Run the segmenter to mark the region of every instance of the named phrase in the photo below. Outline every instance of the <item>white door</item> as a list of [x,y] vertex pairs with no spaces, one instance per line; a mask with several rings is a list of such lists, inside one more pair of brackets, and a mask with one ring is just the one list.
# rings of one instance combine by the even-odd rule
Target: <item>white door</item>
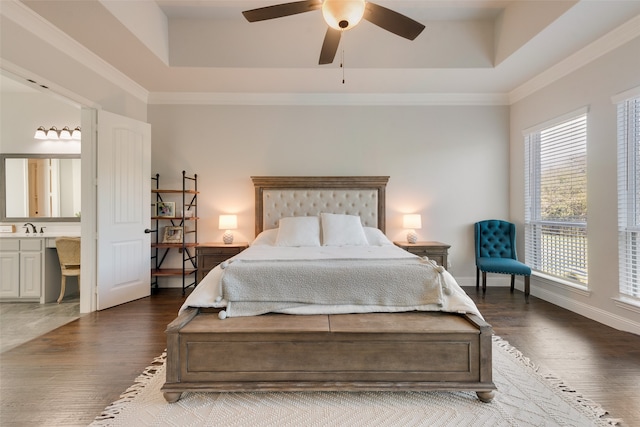
[[150,235],[144,232],[150,227],[151,157],[151,129],[149,124],[103,111],[98,111],[97,120],[97,178],[97,309],[101,310],[150,295]]

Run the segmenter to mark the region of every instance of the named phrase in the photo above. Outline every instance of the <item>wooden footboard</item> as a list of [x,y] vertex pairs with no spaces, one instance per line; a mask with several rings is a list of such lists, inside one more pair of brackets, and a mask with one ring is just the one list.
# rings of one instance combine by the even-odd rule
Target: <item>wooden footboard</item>
[[488,402],[493,398],[495,387],[492,381],[492,330],[489,324],[474,315],[414,312],[300,316],[276,314],[220,320],[214,310],[188,309],[167,327],[167,361],[166,382],[162,389],[167,402],[176,402],[184,391],[229,392],[234,391],[361,390],[474,390],[482,401]]

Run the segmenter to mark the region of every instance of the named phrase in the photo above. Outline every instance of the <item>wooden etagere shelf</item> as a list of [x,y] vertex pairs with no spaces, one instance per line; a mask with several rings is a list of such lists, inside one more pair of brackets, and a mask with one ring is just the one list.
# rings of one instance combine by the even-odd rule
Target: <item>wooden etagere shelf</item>
[[[198,227],[197,198],[199,193],[197,187],[197,175],[189,176],[183,170],[182,175],[182,190],[160,188],[160,175],[157,174],[150,179],[156,183],[152,193],[155,197],[152,203],[153,214],[151,217],[153,229],[151,231],[153,235],[151,246],[151,282],[152,290],[158,290],[158,277],[182,277],[182,291],[183,295],[188,288],[196,285],[197,261],[195,249],[198,244]],[[171,267],[163,267],[167,256],[172,250],[177,250],[182,256],[182,264],[181,268]],[[161,216],[160,211],[161,205],[165,210]]]

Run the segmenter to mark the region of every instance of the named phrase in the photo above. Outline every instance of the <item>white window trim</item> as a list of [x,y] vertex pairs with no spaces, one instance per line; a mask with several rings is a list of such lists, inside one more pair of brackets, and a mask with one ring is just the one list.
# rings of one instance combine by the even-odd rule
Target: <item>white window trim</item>
[[[619,307],[636,312],[640,312],[640,299],[626,293],[621,292],[622,288],[621,283],[623,279],[621,276],[623,267],[622,268],[623,259],[626,259],[620,242],[621,236],[621,214],[620,209],[621,197],[626,199],[625,202],[628,201],[628,190],[621,194],[620,185],[620,140],[618,136],[617,144],[618,158],[618,174],[617,191],[619,200],[618,211],[618,249],[620,257],[618,261],[619,274],[618,287],[618,297],[614,299],[615,304]],[[617,112],[616,125],[617,127],[616,132],[619,136],[620,127],[619,107],[623,103],[640,98],[640,85],[616,95],[611,98],[612,102],[616,107]],[[625,227],[627,231],[638,228],[638,225],[632,226],[626,224]],[[626,151],[628,148],[628,140],[624,141]],[[624,163],[629,163],[628,153]],[[626,164],[624,169],[627,170]]]
[[640,96],[640,86],[638,86],[618,94],[611,97],[611,100],[613,104],[617,104],[624,101]]
[[562,115],[538,124],[526,129],[522,131],[523,136],[527,136],[529,134],[541,131],[542,130],[556,125],[569,120],[579,115],[588,114],[589,110],[589,106],[585,106],[576,110],[566,113]]
[[[587,115],[587,128],[588,126],[588,120],[589,106],[585,106],[566,113],[525,129],[522,132],[524,139],[528,138],[531,134],[540,132],[546,129],[560,124],[573,119],[578,116],[583,115]],[[591,296],[587,278],[587,284],[582,284],[564,279],[560,277],[554,276],[536,269],[532,267],[532,275],[539,277],[542,281],[555,286],[570,290],[585,296]],[[588,127],[587,129],[587,145],[588,143]],[[587,222],[584,226],[588,227]],[[527,223],[525,219],[525,228]],[[525,176],[525,181],[528,179]],[[537,221],[530,221],[534,223]]]
[[537,270],[532,270],[532,275],[536,277],[541,283],[550,285],[559,288],[565,289],[585,297],[590,297],[592,293],[588,288],[583,285],[579,285],[573,282],[554,276],[552,276]]
[[623,309],[631,311],[640,314],[640,302],[628,298],[623,295],[613,299],[615,305]]

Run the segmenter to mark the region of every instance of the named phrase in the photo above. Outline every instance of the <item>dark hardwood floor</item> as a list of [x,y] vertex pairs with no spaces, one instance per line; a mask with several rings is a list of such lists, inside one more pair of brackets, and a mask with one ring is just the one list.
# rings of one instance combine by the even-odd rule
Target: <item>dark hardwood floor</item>
[[[161,289],[156,295],[103,311],[90,314],[0,355],[0,426],[86,426],[110,403],[117,398],[166,346],[164,328],[175,316],[184,299],[179,290]],[[553,372],[583,395],[607,409],[612,417],[624,419],[624,426],[640,426],[640,336],[615,330],[533,297],[525,304],[522,292],[510,293],[508,288],[489,288],[485,297],[473,288],[464,288],[477,303],[487,321],[493,325],[495,333],[519,349],[535,363]]]

